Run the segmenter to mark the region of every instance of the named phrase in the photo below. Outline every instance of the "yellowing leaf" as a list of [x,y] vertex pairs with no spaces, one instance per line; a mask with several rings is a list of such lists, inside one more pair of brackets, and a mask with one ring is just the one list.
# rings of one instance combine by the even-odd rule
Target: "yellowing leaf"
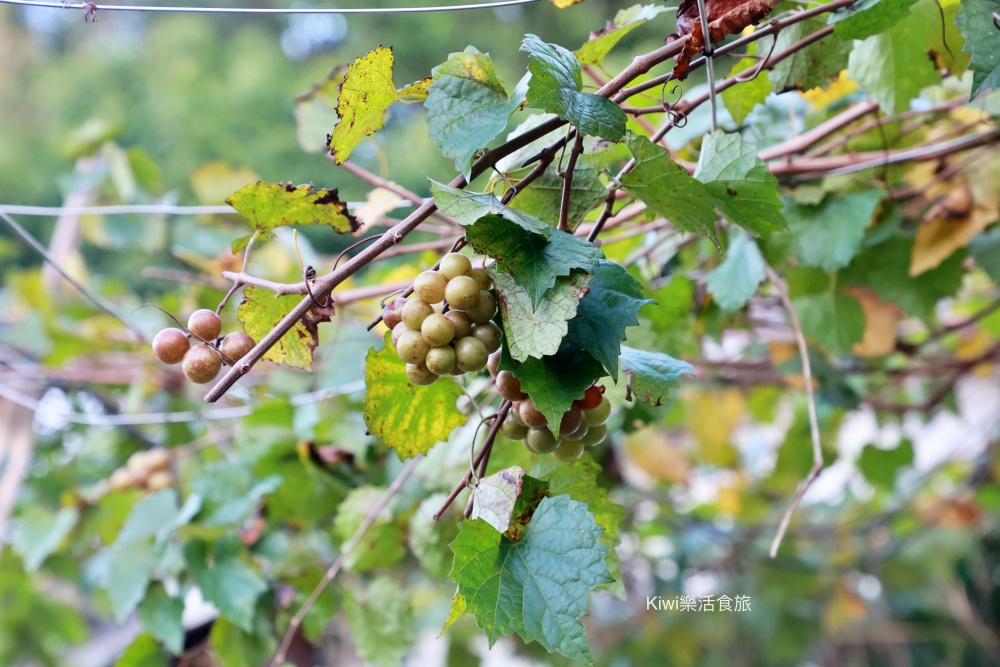
[[428,88],[434,81],[433,77],[426,77],[405,86],[397,91],[397,100],[404,103],[413,103],[422,102],[428,97]]
[[340,200],[336,189],[331,190],[305,185],[296,186],[258,182],[242,187],[225,200],[250,222],[251,227],[260,234],[261,238],[270,238],[275,227],[293,225],[326,225],[341,233],[355,231],[359,225],[355,217],[348,212],[346,203]]
[[563,9],[579,3],[584,0],[549,0],[558,8]]
[[646,427],[627,436],[624,447],[629,462],[654,479],[675,483],[685,482],[692,471],[692,465],[677,443],[671,441],[665,432],[657,429]]
[[[792,341],[769,341],[768,348],[770,352],[772,363],[775,367],[779,367],[786,362],[796,357],[799,353],[796,343]],[[804,376],[800,373],[794,374],[784,374],[783,377],[790,387],[804,391],[805,385]],[[814,386],[817,386],[814,378],[813,382]]]
[[[244,288],[244,299],[239,307],[237,315],[246,333],[258,342],[268,335],[289,312],[296,307],[303,297],[297,295],[277,296],[262,288],[249,286]],[[314,307],[262,357],[271,361],[306,370],[311,368],[312,354],[318,344],[318,334],[317,325],[321,322],[329,321],[333,311],[332,307],[321,309]]]
[[[955,349],[955,357],[960,360],[968,360],[980,357],[989,350],[991,346],[995,343],[995,339],[986,331],[982,329],[977,329],[975,333],[963,339]],[[991,374],[991,366],[989,362],[984,362],[979,364],[972,370],[972,374],[982,377],[988,378]]]
[[216,161],[201,165],[191,175],[190,182],[197,198],[204,205],[217,205],[225,201],[230,194],[242,187],[259,179],[255,172],[247,168],[236,168],[223,161]]
[[881,301],[873,290],[862,288],[848,287],[844,289],[859,301],[865,313],[866,323],[862,341],[854,345],[852,352],[858,356],[867,357],[882,356],[894,351],[897,337],[896,326],[903,316],[902,310],[894,304]]
[[418,386],[410,383],[405,373],[405,364],[390,345],[387,334],[385,347],[380,351],[370,350],[366,360],[365,379],[367,391],[365,396],[364,419],[370,433],[395,450],[400,458],[409,458],[426,452],[438,442],[446,440],[453,429],[464,424],[468,418],[456,408],[456,402],[463,390],[451,376],[440,377],[432,386]]
[[742,392],[736,388],[728,388],[718,392],[697,392],[689,399],[685,399],[687,428],[698,442],[701,459],[706,463],[723,466],[730,466],[737,462],[736,450],[731,446],[731,435],[746,410],[746,402]]
[[842,70],[836,79],[827,87],[818,86],[801,94],[810,103],[813,108],[818,110],[826,108],[850,95],[857,90],[858,86],[857,82],[849,78],[847,70]]
[[337,123],[336,105],[339,92],[339,85],[343,82],[346,72],[346,67],[338,66],[322,81],[313,86],[311,90],[295,99],[296,134],[300,147],[307,153],[319,152],[327,147],[327,137],[331,128]]
[[392,191],[384,188],[375,188],[369,192],[364,203],[355,210],[355,216],[360,222],[359,232],[364,228],[382,225],[386,222],[386,215],[404,201],[399,195]]
[[394,56],[391,48],[380,46],[364,56],[358,58],[348,66],[336,111],[341,120],[334,129],[328,145],[336,163],[340,164],[347,160],[354,148],[366,137],[382,128],[387,108],[399,98],[392,77]]
[[859,595],[842,582],[837,586],[834,596],[824,611],[823,616],[823,630],[833,636],[848,626],[863,620],[867,615],[867,607]]
[[466,600],[464,596],[461,592],[456,591],[449,614],[438,636],[439,639],[449,627],[466,612]]

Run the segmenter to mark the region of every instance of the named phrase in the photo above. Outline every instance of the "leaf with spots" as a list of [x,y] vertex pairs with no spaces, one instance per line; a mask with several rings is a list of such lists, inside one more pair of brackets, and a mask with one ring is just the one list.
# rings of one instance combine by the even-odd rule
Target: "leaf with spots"
[[395,449],[400,458],[409,458],[427,451],[438,442],[446,440],[453,429],[464,424],[468,418],[456,408],[456,401],[463,391],[452,377],[442,377],[430,386],[418,386],[410,383],[405,373],[405,364],[398,356],[388,341],[387,333],[386,345],[379,351],[369,350],[366,360],[365,377],[367,391],[365,396],[364,419],[370,433]]
[[356,58],[348,67],[344,82],[340,86],[341,93],[337,105],[337,111],[340,121],[333,129],[328,145],[336,163],[340,164],[347,160],[351,153],[363,139],[382,128],[387,109],[399,98],[392,77],[393,72],[394,56],[391,48],[380,46],[364,56]]
[[331,190],[305,185],[297,186],[259,182],[242,187],[225,200],[250,222],[251,227],[258,233],[258,238],[262,240],[273,237],[273,228],[284,226],[315,225],[327,226],[341,233],[355,232],[360,226],[355,217],[348,212],[347,204],[340,200],[336,189]]
[[[326,308],[313,307],[273,346],[264,354],[263,358],[276,363],[306,370],[310,369],[313,358],[313,353],[319,342],[317,324],[330,321],[333,311],[332,304]],[[243,300],[238,309],[237,316],[247,334],[255,341],[260,341],[274,329],[281,320],[299,304],[303,297],[296,295],[277,296],[265,289],[252,286],[244,287]]]
[[511,539],[515,541],[519,538],[541,499],[545,497],[548,484],[527,475],[526,471],[517,465],[480,479],[472,488],[473,508],[469,518],[475,519],[480,518]]
[[600,65],[606,55],[619,41],[633,30],[654,18],[659,14],[668,10],[666,6],[648,5],[642,5],[638,4],[618,11],[613,21],[609,21],[604,29],[591,34],[589,41],[584,44],[574,53],[581,64],[586,65]]

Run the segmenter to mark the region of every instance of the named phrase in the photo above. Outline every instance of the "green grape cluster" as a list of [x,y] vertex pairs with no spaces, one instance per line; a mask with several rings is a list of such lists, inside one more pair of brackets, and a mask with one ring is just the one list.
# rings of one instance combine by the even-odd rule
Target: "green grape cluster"
[[392,330],[391,343],[401,359],[406,362],[406,375],[415,385],[431,385],[438,377],[479,371],[486,367],[489,355],[500,349],[502,338],[501,330],[491,321],[496,312],[496,302],[489,290],[494,286],[483,269],[474,269],[468,257],[459,253],[449,253],[442,258],[438,270],[423,271],[413,282],[413,295],[408,299],[396,298],[383,309],[383,322]]
[[537,454],[552,453],[558,460],[567,462],[578,459],[586,447],[594,447],[604,442],[607,436],[607,423],[611,410],[611,404],[604,396],[604,387],[599,385],[589,387],[582,398],[575,401],[561,419],[558,429],[550,429],[547,418],[538,410],[528,395],[522,391],[520,383],[510,371],[499,371],[496,375],[496,387],[500,396],[513,403],[501,427],[501,433],[511,440],[523,440],[528,450]]
[[[177,328],[166,328],[157,333],[152,342],[153,354],[162,362],[168,364],[181,364],[183,373],[192,383],[203,384],[210,382],[218,375],[224,360],[228,363],[234,363],[246,355],[255,345],[253,338],[242,332],[233,332],[219,340],[222,326],[221,319],[214,311],[207,309],[200,309],[190,315],[187,325],[187,332]],[[193,337],[196,341],[194,345],[190,344]]]

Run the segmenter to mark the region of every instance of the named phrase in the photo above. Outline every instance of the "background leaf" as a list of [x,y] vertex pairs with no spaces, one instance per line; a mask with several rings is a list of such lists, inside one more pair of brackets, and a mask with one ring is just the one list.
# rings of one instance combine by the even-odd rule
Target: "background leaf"
[[376,577],[367,587],[362,600],[356,594],[349,591],[344,600],[344,609],[359,657],[369,663],[383,666],[398,665],[401,659],[407,652],[417,633],[408,591],[391,577]]
[[642,351],[623,345],[620,361],[622,371],[628,378],[626,397],[634,396],[637,400],[654,405],[660,405],[669,398],[669,391],[675,386],[681,375],[694,373],[694,369],[689,363],[675,359],[663,353]]
[[723,262],[705,278],[705,284],[713,298],[724,311],[732,312],[741,309],[756,292],[760,284],[765,278],[764,260],[755,242],[740,230],[732,230],[730,237],[730,244]]
[[231,195],[226,201],[249,221],[254,230],[260,232],[259,238],[265,239],[273,236],[272,230],[277,227],[295,225],[324,225],[342,233],[357,231],[360,226],[356,218],[349,213],[345,202],[340,201],[337,190],[317,189],[310,185],[293,186],[260,182],[244,186]]
[[397,92],[393,80],[394,55],[391,48],[380,46],[364,56],[357,58],[348,66],[344,81],[340,87],[341,91],[336,110],[341,120],[333,129],[328,145],[336,163],[340,164],[347,160],[351,153],[363,139],[382,128],[386,111],[397,99]]
[[962,0],[955,22],[961,30],[966,42],[962,50],[972,55],[969,66],[973,72],[973,81],[970,101],[983,92],[1000,87],[1000,31],[996,30],[993,20],[993,13],[1000,11],[995,1],[987,0]]

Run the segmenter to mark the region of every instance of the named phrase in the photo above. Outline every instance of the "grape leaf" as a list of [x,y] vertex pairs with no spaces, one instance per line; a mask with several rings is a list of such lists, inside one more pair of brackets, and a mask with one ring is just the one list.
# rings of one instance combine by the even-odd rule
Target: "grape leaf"
[[642,5],[638,4],[618,11],[613,21],[607,23],[606,28],[591,34],[589,41],[582,45],[574,54],[582,65],[600,65],[607,53],[624,37],[630,32],[669,8],[653,5]]
[[457,536],[458,528],[456,522],[443,519],[435,521],[433,516],[446,498],[446,493],[436,493],[424,499],[413,514],[408,524],[407,539],[410,549],[419,561],[424,570],[431,576],[441,579],[446,578],[451,566],[450,555],[446,546]]
[[263,479],[255,479],[248,466],[242,463],[225,461],[219,461],[204,465],[191,483],[192,488],[203,498],[203,511],[200,523],[206,526],[219,526],[243,523],[257,507],[263,497],[275,491],[282,484],[282,479],[276,475],[271,475]]
[[[604,155],[589,154],[585,153],[578,158],[575,168],[570,196],[567,219],[569,232],[574,232],[589,211],[593,209],[596,203],[606,197],[607,191],[600,178],[606,166],[606,159]],[[558,166],[554,163],[549,165],[545,172],[512,200],[510,206],[533,216],[554,227],[558,225],[564,181],[558,172]]]
[[531,473],[535,477],[549,483],[548,492],[551,497],[566,494],[574,500],[586,503],[588,510],[594,517],[595,521],[603,530],[600,540],[608,552],[604,561],[614,582],[603,584],[598,588],[608,590],[624,600],[625,592],[620,573],[621,561],[616,549],[620,541],[617,530],[620,523],[627,515],[625,508],[612,502],[608,498],[606,489],[598,484],[597,477],[603,470],[593,459],[589,453],[585,453],[581,458],[571,462],[561,462],[554,457],[542,456],[536,457]]
[[506,346],[514,360],[523,361],[530,357],[540,357],[553,354],[559,349],[560,343],[567,332],[567,321],[573,318],[576,314],[580,298],[585,294],[590,275],[581,271],[574,271],[570,275],[557,278],[554,287],[546,291],[536,308],[528,291],[513,276],[491,265],[487,271],[495,286]]
[[438,209],[455,218],[462,226],[470,226],[484,216],[491,214],[501,216],[513,222],[526,231],[534,232],[547,238],[553,229],[536,218],[504,205],[494,195],[487,193],[473,193],[437,182],[431,179],[431,191]]
[[704,136],[695,177],[704,184],[719,213],[728,220],[757,235],[764,235],[785,229],[787,225],[781,213],[782,205],[777,192],[777,179],[769,170],[767,164],[757,156],[757,146],[743,142],[738,133],[728,134],[718,130]]
[[249,221],[261,240],[271,238],[275,227],[294,225],[321,225],[328,226],[341,233],[356,231],[361,226],[356,218],[348,212],[347,204],[339,199],[337,190],[317,189],[310,185],[297,186],[259,182],[241,187],[225,201]]
[[1000,7],[995,0],[963,0],[955,21],[967,41],[962,50],[972,55],[969,66],[973,73],[972,90],[970,96],[970,101],[980,94],[988,90],[1000,88],[1000,32],[994,24],[994,13],[1000,12]]
[[161,642],[172,654],[179,655],[183,652],[184,638],[184,630],[182,624],[182,615],[184,608],[184,601],[179,597],[171,597],[160,582],[154,582],[149,588],[144,599],[138,607],[137,612],[138,619],[144,630]]
[[855,39],[860,40],[880,33],[890,28],[909,14],[910,8],[917,0],[861,0],[830,14],[829,22],[835,25],[834,31],[836,36],[845,40]]
[[882,301],[896,304],[909,314],[919,317],[927,324],[934,322],[934,309],[940,299],[954,295],[962,284],[963,271],[962,264],[966,254],[963,250],[954,253],[937,267],[914,277],[908,276],[914,240],[897,236],[862,251],[841,274],[847,283],[870,287],[875,290]]
[[1000,227],[996,227],[991,230],[980,234],[970,241],[968,247],[978,266],[990,276],[996,284],[1000,284]]
[[550,229],[548,236],[525,230],[513,221],[497,215],[488,214],[466,229],[467,239],[478,253],[488,255],[496,259],[498,267],[513,278],[527,291],[533,308],[537,308],[548,291],[555,286],[557,279],[578,270],[591,274],[596,270],[603,254],[597,247],[583,239],[557,229]]
[[149,634],[140,634],[128,645],[113,667],[167,667],[170,663],[159,647],[155,638]]
[[732,312],[741,309],[756,292],[760,284],[765,278],[764,260],[756,243],[741,230],[733,229],[730,235],[730,244],[723,262],[706,277],[705,285],[721,309],[728,312]]
[[53,552],[57,550],[76,525],[81,513],[74,507],[64,507],[54,514],[38,506],[28,506],[13,523],[13,533],[11,539],[11,547],[21,558],[27,572],[35,572]]
[[626,328],[638,325],[638,312],[643,306],[654,302],[643,297],[640,283],[621,266],[603,259],[599,264],[588,284],[589,291],[580,301],[576,316],[568,324],[568,334],[571,340],[589,353],[615,378],[618,374],[618,360]]
[[459,618],[466,613],[467,606],[465,598],[461,593],[456,591],[449,614],[438,636],[439,639],[449,627]]
[[411,83],[397,90],[397,100],[404,103],[414,103],[423,102],[428,98],[430,86],[434,83],[434,77],[426,77],[422,79]]
[[532,57],[528,67],[530,75],[526,100],[529,106],[556,114],[575,125],[582,134],[599,136],[612,141],[619,141],[625,133],[626,115],[620,107],[609,99],[589,93],[582,92],[582,75],[580,65],[573,53],[557,45],[545,43],[535,35],[527,34],[520,48]]
[[[257,614],[252,631],[245,631],[223,617],[215,620],[212,625],[208,646],[219,667],[259,667],[267,663],[277,647],[273,629],[266,622],[266,614]],[[285,662],[281,667],[289,667],[289,663]]]
[[857,466],[870,484],[891,490],[898,470],[914,461],[913,443],[909,440],[902,440],[894,449],[882,449],[870,444],[865,446],[857,460]]
[[513,466],[478,480],[472,487],[473,508],[469,518],[482,519],[495,529],[516,542],[538,504],[545,495],[548,484],[527,475],[526,471],[519,466]]
[[587,593],[611,581],[604,559],[608,550],[599,542],[602,532],[584,503],[572,500],[567,494],[542,500],[520,539],[515,543],[481,519],[463,521],[457,540],[451,545],[455,560],[451,576],[466,600],[467,610],[475,615],[479,626],[485,630],[491,647],[500,636],[516,632],[526,641],[537,641],[548,650],[589,665],[593,662],[581,618],[587,611]]
[[[237,316],[247,334],[255,341],[260,341],[270,333],[284,317],[296,307],[303,297],[296,295],[277,296],[272,292],[265,289],[252,286],[245,286],[243,294],[243,299],[237,311]],[[329,322],[334,311],[332,304],[326,308],[314,307],[302,318],[273,346],[264,354],[263,359],[305,370],[311,369],[312,355],[319,342],[317,325],[322,322]]]
[[340,164],[347,160],[354,148],[366,137],[382,128],[387,108],[397,100],[397,92],[392,78],[394,59],[392,49],[380,46],[364,56],[358,57],[348,66],[344,81],[340,87],[341,93],[336,107],[340,121],[333,129],[328,145],[336,163]]
[[394,449],[400,458],[405,459],[427,451],[439,441],[446,440],[453,429],[465,423],[466,417],[456,407],[456,401],[463,391],[452,377],[442,377],[430,386],[420,386],[410,383],[405,373],[405,363],[398,356],[389,342],[387,332],[386,343],[380,351],[370,350],[366,358],[365,378],[367,390],[365,397],[364,419],[370,433]]
[[[405,536],[402,528],[394,520],[395,503],[391,502],[380,513],[345,563],[346,568],[361,571],[368,571],[394,564],[405,555]],[[336,542],[341,547],[350,540],[373,506],[378,503],[384,494],[384,489],[368,486],[354,488],[339,506],[337,514],[334,519],[332,532]]]
[[[747,116],[756,106],[764,101],[771,92],[771,85],[765,77],[759,75],[751,80],[728,88],[721,93],[724,104],[737,125],[742,125]],[[729,72],[729,78],[759,66],[760,62],[756,59],[751,57],[740,58]],[[755,42],[748,50],[751,56],[756,53]]]
[[819,205],[797,204],[791,201],[786,202],[785,216],[788,221],[790,230],[794,236],[798,256],[804,265],[819,267],[831,273],[848,265],[860,249],[866,229],[871,223],[877,206],[886,193],[882,190],[871,190],[838,197],[827,198]]
[[849,354],[855,344],[861,341],[865,330],[866,320],[862,306],[855,297],[836,289],[832,284],[828,275],[818,270],[792,267],[787,273],[789,296],[802,324],[803,333],[834,354]]
[[672,160],[667,150],[653,143],[646,137],[629,133],[626,139],[627,146],[636,162],[635,168],[623,177],[622,184],[627,192],[641,200],[654,211],[668,220],[678,229],[697,233],[716,241],[715,223],[718,217],[712,205],[711,197],[705,185],[694,178],[682,167]]
[[188,568],[206,600],[214,605],[221,614],[244,630],[250,631],[258,597],[267,589],[267,584],[259,576],[256,569],[241,560],[240,555],[245,549],[241,541],[235,536],[227,535],[210,544],[200,539],[192,539],[184,546],[184,555]]
[[555,354],[538,358],[530,357],[522,363],[513,360],[503,347],[499,369],[511,371],[520,382],[523,390],[530,395],[537,409],[544,414],[550,424],[558,424],[574,400],[583,398],[585,390],[605,374],[603,367],[588,353],[565,341]]
[[459,171],[469,180],[473,157],[478,150],[484,147],[506,128],[509,117],[523,102],[527,91],[526,80],[522,79],[513,96],[509,99],[489,57],[470,45],[463,53],[452,53],[447,61],[433,69],[434,83],[430,85],[425,103],[429,136],[439,145],[445,156],[454,161]]
[[663,353],[642,351],[623,345],[620,360],[621,370],[628,378],[626,398],[630,401],[633,396],[640,401],[654,405],[660,405],[669,398],[669,392],[677,383],[681,375],[694,373],[694,367],[686,362],[678,360]]
[[[800,50],[775,65],[768,76],[773,92],[780,93],[791,90],[805,91],[818,87],[825,88],[847,65],[853,42],[833,37],[827,37]],[[776,36],[777,43],[774,48],[774,53],[781,53],[801,40],[823,28],[825,23],[822,17],[815,17],[786,27]]]
[[346,67],[335,67],[326,78],[317,84],[308,92],[295,98],[296,137],[301,148],[309,154],[326,149],[329,129],[337,122],[336,103],[340,85],[344,79]]
[[386,576],[374,578],[368,586],[362,601],[349,589],[345,589],[344,610],[359,657],[369,663],[382,666],[399,665],[403,657],[409,649],[416,635],[416,627],[409,595],[406,587]]
[[850,55],[848,67],[849,76],[860,84],[879,105],[884,112],[893,116],[909,108],[910,101],[919,95],[922,88],[940,81],[940,76],[933,62],[926,53],[933,19],[931,5],[920,5],[906,17],[887,30],[867,38],[856,45]]

